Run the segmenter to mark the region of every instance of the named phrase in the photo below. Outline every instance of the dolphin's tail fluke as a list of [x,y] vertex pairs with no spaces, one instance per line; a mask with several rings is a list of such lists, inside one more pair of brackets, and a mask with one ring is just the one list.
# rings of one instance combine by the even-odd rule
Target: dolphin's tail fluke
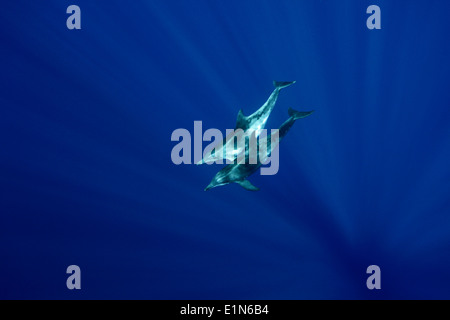
[[285,88],[295,83],[295,81],[289,82],[284,82],[274,81],[273,84],[275,87],[275,88],[279,88],[280,89]]
[[295,120],[307,117],[307,116],[311,115],[314,111],[302,112],[297,111],[291,108],[289,108],[288,113],[291,118],[292,116],[294,120]]

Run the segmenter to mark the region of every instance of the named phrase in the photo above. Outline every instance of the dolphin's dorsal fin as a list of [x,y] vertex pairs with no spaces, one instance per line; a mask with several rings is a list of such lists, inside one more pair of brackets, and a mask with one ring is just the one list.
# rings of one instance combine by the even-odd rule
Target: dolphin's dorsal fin
[[248,117],[244,116],[242,109],[240,109],[238,113],[236,124],[236,128],[234,129],[243,129],[243,130],[247,129],[246,126],[247,118]]
[[252,191],[259,191],[259,188],[258,188],[251,184],[252,183],[248,180],[240,180],[242,181],[237,181],[237,183],[247,190]]

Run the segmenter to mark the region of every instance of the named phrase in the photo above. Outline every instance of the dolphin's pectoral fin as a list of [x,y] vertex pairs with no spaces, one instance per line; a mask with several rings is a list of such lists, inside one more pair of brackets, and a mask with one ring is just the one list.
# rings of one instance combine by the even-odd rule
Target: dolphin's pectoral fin
[[238,113],[236,124],[236,128],[234,129],[241,129],[246,130],[247,128],[247,117],[244,116],[242,109],[240,109]]
[[235,182],[238,183],[240,185],[245,189],[251,191],[259,191],[259,188],[252,185],[250,181],[246,180],[243,180]]

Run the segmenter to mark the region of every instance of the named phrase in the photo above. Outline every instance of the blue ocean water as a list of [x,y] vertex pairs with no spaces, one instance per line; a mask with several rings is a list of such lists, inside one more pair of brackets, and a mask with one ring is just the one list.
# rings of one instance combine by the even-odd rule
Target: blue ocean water
[[[297,0],[93,1],[82,0],[64,1],[3,1],[0,11],[0,166],[0,299],[395,299],[450,298],[450,66],[449,1],[332,0],[328,1]],[[295,85],[283,90],[266,127],[276,128],[287,119],[287,108],[317,111],[310,117],[298,120],[280,146],[280,170],[276,176],[253,175],[250,180],[262,190],[253,193],[233,185],[202,191],[221,166],[173,165],[171,133],[179,127],[193,131],[194,120],[202,120],[204,128],[233,129],[239,108],[249,115],[263,104],[273,89],[272,80],[297,80]],[[66,29],[66,8],[73,3],[81,6],[82,30]],[[82,290],[66,289],[66,266],[79,265],[82,272]],[[366,8],[374,3],[381,8],[382,30],[368,30]],[[368,265],[380,265],[382,289],[370,291],[366,286]]]

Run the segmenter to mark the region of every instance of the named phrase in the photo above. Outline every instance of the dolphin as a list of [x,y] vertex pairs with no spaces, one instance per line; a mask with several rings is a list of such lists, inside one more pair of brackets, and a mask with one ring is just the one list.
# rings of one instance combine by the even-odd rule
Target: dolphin
[[[242,108],[239,110],[237,118],[235,130],[241,129],[245,132],[249,130],[255,131],[255,137],[258,137],[263,129],[277,101],[280,90],[289,86],[295,83],[295,81],[289,82],[284,82],[274,81],[273,84],[275,88],[274,90],[265,103],[255,112],[249,116],[244,116]],[[242,152],[241,148],[235,148],[234,139],[229,139],[234,135],[232,133],[224,139],[221,145],[216,146],[214,155],[210,154],[205,157],[197,163],[197,165],[222,159],[233,161],[235,160],[236,156]],[[234,151],[230,152],[226,152],[227,148]]]
[[[215,187],[226,185],[232,183],[237,183],[247,190],[252,191],[257,191],[260,189],[251,184],[251,183],[247,178],[258,170],[288,132],[295,122],[297,120],[311,115],[314,111],[302,112],[297,111],[291,108],[290,107],[288,113],[290,117],[283,123],[279,129],[279,137],[277,143],[271,143],[270,150],[267,155],[264,156],[264,159],[258,159],[257,163],[255,164],[246,163],[245,158],[238,163],[229,164],[217,173],[210,183],[205,189],[205,191],[209,190]],[[270,135],[258,142],[258,146],[271,140]]]

